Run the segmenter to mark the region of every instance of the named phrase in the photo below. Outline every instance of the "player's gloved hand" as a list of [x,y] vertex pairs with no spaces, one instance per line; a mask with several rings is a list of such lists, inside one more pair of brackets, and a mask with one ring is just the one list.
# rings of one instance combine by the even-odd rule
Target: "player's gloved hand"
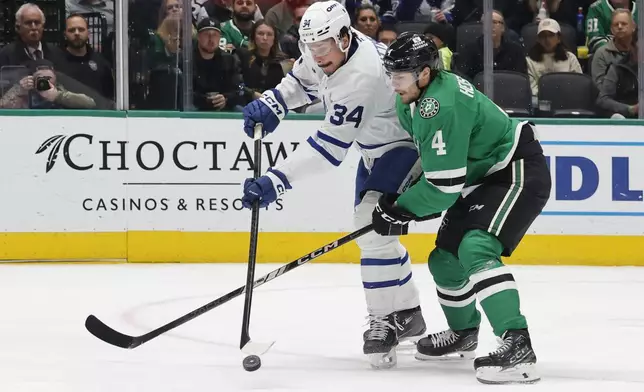
[[423,217],[419,217],[399,207],[394,204],[399,195],[393,194],[383,194],[379,199],[378,203],[372,214],[372,222],[374,227],[374,231],[379,234],[385,236],[396,236],[408,234],[408,230],[409,222],[414,221],[424,221],[439,218],[442,213],[437,213]]
[[274,201],[287,190],[291,189],[291,186],[286,177],[283,173],[275,169],[268,169],[267,173],[257,179],[249,178],[245,180],[243,189],[242,204],[244,208],[251,208],[255,201],[259,201],[259,207],[264,208]]
[[262,137],[272,132],[276,129],[280,122],[289,111],[280,93],[277,89],[271,89],[264,92],[262,96],[245,106],[243,110],[244,122],[244,130],[247,135],[252,138],[254,137],[254,128],[257,123],[262,123]]
[[408,228],[409,222],[418,218],[413,214],[408,212],[401,208],[394,205],[398,195],[392,194],[383,194],[379,199],[377,204],[372,214],[372,221],[375,233],[385,236],[396,236],[408,234]]

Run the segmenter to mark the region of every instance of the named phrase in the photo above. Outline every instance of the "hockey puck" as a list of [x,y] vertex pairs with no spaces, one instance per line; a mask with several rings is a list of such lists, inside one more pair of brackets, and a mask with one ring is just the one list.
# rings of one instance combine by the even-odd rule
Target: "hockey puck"
[[250,356],[245,357],[243,361],[243,368],[247,371],[251,372],[257,370],[261,367],[261,361],[259,356],[253,355],[248,355]]

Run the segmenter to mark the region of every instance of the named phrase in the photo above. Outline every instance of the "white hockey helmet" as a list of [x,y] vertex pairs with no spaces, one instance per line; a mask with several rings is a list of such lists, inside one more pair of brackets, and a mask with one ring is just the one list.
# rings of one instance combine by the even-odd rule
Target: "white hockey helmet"
[[344,52],[349,48],[342,48],[341,41],[341,33],[344,28],[351,39],[351,21],[348,13],[344,6],[336,1],[320,1],[312,4],[306,11],[302,18],[299,28],[300,41],[308,45],[333,38],[340,49]]

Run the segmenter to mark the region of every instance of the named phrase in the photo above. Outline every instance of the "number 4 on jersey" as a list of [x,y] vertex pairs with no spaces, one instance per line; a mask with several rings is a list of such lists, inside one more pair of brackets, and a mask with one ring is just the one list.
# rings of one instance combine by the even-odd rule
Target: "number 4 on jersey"
[[445,155],[447,154],[445,141],[444,143],[443,138],[443,134],[442,130],[438,130],[435,134],[432,139],[431,146],[432,149],[436,149],[436,154],[439,155]]

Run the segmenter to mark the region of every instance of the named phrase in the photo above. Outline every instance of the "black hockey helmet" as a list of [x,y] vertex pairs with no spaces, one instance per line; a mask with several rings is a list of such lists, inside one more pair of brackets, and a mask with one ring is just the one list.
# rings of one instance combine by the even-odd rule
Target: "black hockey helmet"
[[400,35],[390,46],[386,52],[383,61],[385,68],[389,73],[398,72],[419,72],[426,67],[429,67],[431,71],[441,69],[439,52],[437,47],[432,40],[421,34],[410,32],[405,32]]

